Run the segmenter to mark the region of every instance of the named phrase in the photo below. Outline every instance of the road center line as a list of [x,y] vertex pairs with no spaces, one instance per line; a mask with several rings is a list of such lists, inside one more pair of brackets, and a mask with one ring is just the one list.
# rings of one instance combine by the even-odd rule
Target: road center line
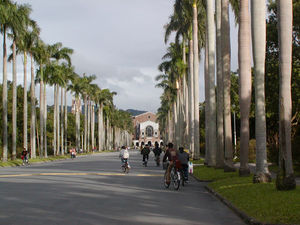
[[105,176],[126,176],[124,175],[143,177],[161,177],[164,175],[158,174],[133,174],[115,173],[35,173],[31,174],[12,174],[0,175],[0,178],[20,177],[24,177],[39,176],[84,176],[88,175]]

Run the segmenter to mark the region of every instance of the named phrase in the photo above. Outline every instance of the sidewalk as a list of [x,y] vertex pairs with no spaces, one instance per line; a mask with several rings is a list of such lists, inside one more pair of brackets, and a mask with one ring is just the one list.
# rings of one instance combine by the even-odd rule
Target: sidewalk
[[[255,163],[251,163],[247,164],[249,165],[250,172],[253,174],[255,173],[255,169],[256,165]],[[299,185],[300,185],[300,177],[296,177],[295,180],[296,180],[296,184]],[[276,173],[272,172],[271,171],[271,175],[272,179],[276,179]],[[236,163],[234,164],[235,168],[239,169],[240,165],[239,161],[238,163]]]

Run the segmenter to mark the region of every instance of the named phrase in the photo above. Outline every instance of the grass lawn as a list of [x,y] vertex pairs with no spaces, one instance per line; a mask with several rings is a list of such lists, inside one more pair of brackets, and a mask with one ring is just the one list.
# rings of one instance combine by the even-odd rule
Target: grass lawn
[[238,176],[238,172],[232,172],[224,173],[223,169],[219,169],[211,168],[206,166],[200,165],[202,166],[198,166],[194,167],[193,175],[198,178],[198,179],[207,181],[208,180],[212,181],[215,180],[227,178],[231,177]]
[[194,164],[204,164],[204,160],[205,159],[201,158],[198,160],[192,160],[190,161]]
[[299,185],[295,190],[289,191],[277,191],[274,182],[266,184],[252,184],[252,177],[239,177],[237,172],[235,173],[225,173],[221,170],[204,167],[196,167],[193,175],[202,180],[208,180],[210,175],[210,180],[215,180],[207,185],[230,202],[237,208],[244,212],[249,216],[254,218],[260,222],[276,224],[300,224],[300,189]]

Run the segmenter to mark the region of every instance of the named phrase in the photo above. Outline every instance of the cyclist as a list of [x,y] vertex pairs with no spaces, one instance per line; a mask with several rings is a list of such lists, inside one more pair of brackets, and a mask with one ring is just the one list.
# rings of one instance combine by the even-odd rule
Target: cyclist
[[181,162],[183,174],[184,175],[184,179],[187,183],[188,179],[188,170],[189,154],[186,152],[185,152],[183,147],[179,147],[178,160]]
[[[129,157],[129,153],[125,146],[122,146],[121,149],[119,156],[121,159],[122,166],[127,162],[128,162]],[[129,168],[129,163],[128,166]]]
[[150,149],[147,143],[144,148],[141,150],[141,154],[143,155],[143,165],[147,166],[145,165],[147,165],[148,158],[149,160]]
[[167,158],[169,162],[169,164],[167,168],[167,179],[166,183],[169,184],[170,184],[170,175],[171,169],[172,169],[174,164],[178,157],[178,155],[176,151],[173,147],[173,143],[168,143],[168,147],[163,158],[163,162],[166,162]]
[[157,164],[157,166],[159,166],[160,158],[160,154],[162,153],[162,149],[160,148],[158,143],[155,143],[155,149],[154,147],[153,152],[155,156],[155,160]]
[[21,154],[21,158],[23,161],[23,165],[25,165],[25,163],[28,163],[28,152],[26,148],[24,146],[22,153]]

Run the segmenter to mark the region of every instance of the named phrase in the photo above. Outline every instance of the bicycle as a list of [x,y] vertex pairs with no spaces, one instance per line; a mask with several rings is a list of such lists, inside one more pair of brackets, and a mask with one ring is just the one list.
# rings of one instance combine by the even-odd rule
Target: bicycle
[[158,168],[160,165],[160,156],[158,155],[155,156],[155,161]]
[[124,162],[122,166],[121,165],[122,171],[122,172],[127,173],[129,173],[129,165],[127,159],[124,159]]
[[[170,183],[167,183],[167,170],[165,171],[164,180],[164,184],[165,188],[169,188],[170,184],[172,183],[175,190],[178,190],[181,182],[184,182],[182,178],[182,173],[178,164],[177,160],[176,159],[175,166],[172,167],[170,174]],[[184,183],[181,184],[184,186]]]

